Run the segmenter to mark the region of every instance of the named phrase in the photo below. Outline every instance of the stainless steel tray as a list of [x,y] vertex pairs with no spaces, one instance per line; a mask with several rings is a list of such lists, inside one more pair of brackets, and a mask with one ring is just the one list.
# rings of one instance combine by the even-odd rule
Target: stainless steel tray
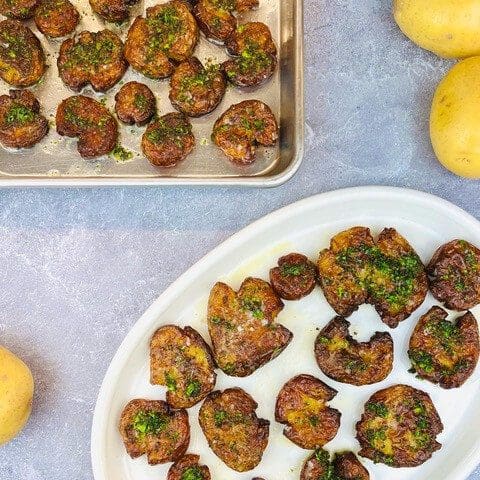
[[[152,166],[141,153],[140,140],[145,127],[140,128],[120,125],[120,143],[134,154],[133,159],[122,163],[109,156],[88,160],[82,159],[76,151],[76,140],[60,136],[56,133],[54,123],[56,107],[61,100],[73,94],[58,78],[56,62],[61,41],[49,40],[37,31],[33,23],[29,25],[40,39],[46,52],[49,68],[41,82],[31,89],[40,100],[43,113],[51,120],[52,126],[49,135],[32,149],[19,151],[0,149],[0,186],[78,186],[119,184],[124,185],[159,185],[174,184],[274,186],[283,183],[294,174],[302,159],[304,130],[303,78],[303,0],[261,0],[259,9],[241,16],[240,21],[259,20],[269,25],[279,50],[279,69],[267,84],[254,91],[243,93],[230,86],[222,102],[215,111],[208,115],[192,121],[196,142],[196,148],[187,159],[174,168],[162,169]],[[256,163],[246,167],[239,167],[230,162],[209,139],[215,119],[231,105],[245,99],[254,98],[264,101],[272,108],[280,122],[280,139],[276,147],[258,149]],[[135,79],[148,84],[156,96],[160,115],[174,110],[168,98],[168,80],[159,81],[149,80],[130,69],[120,83]],[[93,14],[87,0],[73,0],[82,15],[82,21],[76,31],[87,30],[98,31],[106,25]],[[222,61],[227,58],[224,48],[212,44],[202,37],[194,54],[202,60]],[[114,95],[121,85],[117,85],[104,95],[98,94],[87,88],[82,93],[101,99],[113,111]],[[132,11],[132,17],[142,13],[146,7],[164,0],[147,0]],[[118,32],[124,40],[129,25],[120,27],[110,24],[108,28]],[[0,93],[5,93],[11,88],[2,81]]]

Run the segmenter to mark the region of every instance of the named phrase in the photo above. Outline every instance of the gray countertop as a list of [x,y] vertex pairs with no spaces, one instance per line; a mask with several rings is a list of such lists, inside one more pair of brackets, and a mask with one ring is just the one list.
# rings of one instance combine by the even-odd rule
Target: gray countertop
[[[133,323],[166,287],[197,260],[231,234],[270,211],[313,194],[347,186],[372,184],[403,186],[431,192],[451,201],[480,218],[480,184],[455,177],[437,164],[429,144],[428,121],[432,93],[450,63],[417,48],[400,35],[391,17],[389,0],[306,0],[306,145],[304,162],[296,176],[282,187],[266,190],[215,188],[137,188],[0,190],[0,342],[21,356],[32,368],[37,385],[33,417],[20,437],[0,450],[0,480],[92,480],[89,451],[91,418],[99,386],[113,354]],[[480,480],[480,469],[469,478]]]

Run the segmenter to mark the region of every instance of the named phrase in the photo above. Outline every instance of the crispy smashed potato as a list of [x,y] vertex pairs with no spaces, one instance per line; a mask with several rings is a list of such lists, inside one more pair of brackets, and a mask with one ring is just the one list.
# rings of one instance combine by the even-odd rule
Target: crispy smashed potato
[[68,0],[40,0],[34,14],[34,20],[36,25],[40,32],[49,37],[56,38],[65,36],[73,32],[77,26],[80,20],[80,14],[73,4]]
[[330,454],[325,450],[321,449],[317,449],[306,461],[301,471],[300,480],[370,480],[370,475],[366,469],[352,452],[337,453],[331,461]]
[[208,467],[204,465],[199,465],[199,455],[187,454],[171,466],[168,472],[166,480],[211,480],[210,472]]

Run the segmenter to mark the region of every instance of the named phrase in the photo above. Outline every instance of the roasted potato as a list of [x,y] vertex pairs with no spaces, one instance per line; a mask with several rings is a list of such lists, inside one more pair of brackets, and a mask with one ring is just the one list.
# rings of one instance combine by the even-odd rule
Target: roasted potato
[[369,473],[352,452],[337,453],[331,461],[330,454],[325,450],[321,449],[317,449],[306,461],[301,471],[300,480],[370,480]]
[[223,63],[223,68],[229,81],[239,87],[254,87],[260,85],[270,78],[274,72],[277,64],[277,50],[268,26],[260,22],[250,22],[245,24],[239,25],[225,43],[228,53],[235,57]]
[[170,80],[170,90],[169,97],[173,106],[178,110],[188,116],[193,117],[198,117],[210,113],[218,106],[224,95],[226,88],[226,81],[223,72],[220,70],[218,65],[210,64],[205,68],[199,60],[195,57],[191,57],[178,65],[175,70]]
[[255,412],[258,405],[250,395],[240,388],[232,388],[222,391],[215,391],[210,393],[200,408],[199,417],[200,425],[211,449],[227,466],[236,471],[243,472],[251,470],[259,464],[268,442],[269,430],[269,421],[258,418]]
[[146,454],[149,465],[154,465],[177,461],[186,453],[190,440],[190,427],[186,410],[172,410],[166,402],[160,400],[156,401],[152,400],[136,399],[128,402],[121,415],[119,429],[127,452],[133,459]]
[[123,122],[130,125],[134,124],[141,126],[149,122],[156,113],[156,102],[154,94],[147,85],[135,81],[131,81],[123,85],[115,96],[115,110],[119,119]]
[[128,67],[127,63],[123,54],[123,44],[120,38],[113,32],[109,30],[103,30],[95,33],[86,31],[81,32],[76,38],[69,38],[62,43],[57,63],[59,74],[65,84],[74,91],[79,91],[89,83],[97,92],[105,92],[111,88],[122,78]]
[[35,10],[34,15],[34,20],[37,27],[40,32],[49,37],[54,38],[62,37],[68,35],[74,31],[80,20],[80,14],[73,4],[68,0],[39,0],[38,5]]
[[0,95],[0,141],[3,146],[11,148],[27,148],[31,147],[40,141],[48,132],[48,122],[46,118],[40,114],[40,105],[38,101],[30,91],[26,90],[10,90],[8,95]]
[[40,42],[30,29],[17,20],[5,20],[0,22],[0,77],[9,84],[16,87],[28,87],[33,85],[41,79],[46,69],[45,56]]
[[150,343],[150,380],[152,384],[167,386],[167,401],[173,408],[189,408],[202,400],[213,390],[216,380],[216,375],[214,371],[214,364],[210,349],[198,332],[190,327],[181,328],[173,325],[168,325],[159,328],[152,337]]
[[213,128],[212,139],[215,143],[232,162],[242,165],[252,164],[255,159],[255,155],[256,145],[273,146],[277,142],[278,136],[278,126],[274,115],[269,107],[261,101],[255,100],[247,100],[231,106],[228,110],[225,111],[215,123]]
[[430,289],[435,298],[442,303],[449,309],[460,311],[471,309],[480,303],[480,250],[469,242],[456,239],[442,246],[437,250],[427,266],[427,272],[429,276]]
[[320,331],[315,342],[315,355],[317,363],[325,375],[337,381],[360,386],[382,381],[389,375],[393,367],[394,344],[390,334],[377,332],[371,338],[368,342],[357,342],[349,333],[349,322],[342,317],[337,317]]
[[424,267],[420,259],[412,247],[395,229],[387,228],[382,231],[376,243],[366,227],[354,227],[336,235],[331,241],[330,248],[322,250],[319,255],[318,266],[320,283],[327,300],[335,311],[342,316],[348,316],[363,303],[373,304],[384,322],[393,329],[423,303],[428,290],[427,279]]
[[208,327],[213,346],[214,357],[218,366],[228,375],[242,377],[250,375],[257,369],[280,354],[290,342],[293,336],[291,332],[280,324],[275,323],[275,319],[283,307],[283,303],[268,283],[260,279],[250,277],[244,280],[238,292],[234,291],[230,286],[220,282],[216,283],[210,293],[208,305]]
[[88,0],[93,11],[105,20],[109,22],[113,22],[118,23],[123,22],[129,18],[131,7],[140,1],[138,0]]
[[193,150],[195,143],[195,139],[192,130],[192,126],[187,117],[180,113],[169,113],[150,123],[142,137],[141,145],[143,153],[153,165],[163,167],[172,167],[187,157]]
[[0,14],[12,19],[21,20],[26,20],[32,17],[38,2],[38,0],[0,0]]
[[440,307],[434,306],[424,315],[420,319],[415,328],[410,339],[408,355],[412,363],[412,373],[416,372],[419,377],[438,384],[444,388],[458,388],[471,376],[478,362],[480,348],[478,327],[475,317],[469,311],[453,322],[447,320],[448,313]]
[[207,38],[217,43],[223,43],[235,30],[237,22],[234,12],[241,13],[258,7],[258,0],[199,0],[194,7],[194,14],[202,31]]
[[170,60],[177,62],[182,62],[191,56],[198,40],[198,26],[187,4],[181,0],[172,0],[166,3],[160,4],[147,8],[146,13],[146,18],[137,17],[129,29],[125,46],[125,55],[128,61],[133,68],[148,77],[158,79],[170,76],[174,72],[174,67]]
[[370,459],[377,463],[383,463],[392,467],[413,467],[421,465],[431,457],[441,446],[436,440],[436,436],[443,431],[443,426],[439,416],[428,394],[407,385],[395,385],[379,391],[372,395],[366,404],[364,413],[356,426],[357,432],[357,438],[361,446],[360,455]]
[[107,109],[99,102],[93,99],[82,95],[69,97],[61,102],[57,109],[56,116],[56,126],[58,134],[70,137],[78,137],[77,149],[83,158],[91,158],[110,153],[117,144],[118,134],[118,126],[116,121]]
[[278,261],[278,266],[271,269],[269,274],[272,287],[281,298],[288,300],[297,300],[307,295],[312,292],[316,284],[317,276],[317,272],[315,264],[309,260],[306,256],[298,253],[291,253],[281,257]]
[[322,446],[334,438],[340,426],[341,413],[337,410],[328,406],[327,402],[333,399],[338,393],[320,380],[310,375],[302,374],[291,379],[281,389],[277,397],[275,411],[275,421],[286,425],[283,432],[285,436],[297,445],[302,448],[311,450]]
[[199,465],[199,455],[187,454],[171,466],[168,472],[166,480],[211,480],[210,472],[208,467],[204,465]]

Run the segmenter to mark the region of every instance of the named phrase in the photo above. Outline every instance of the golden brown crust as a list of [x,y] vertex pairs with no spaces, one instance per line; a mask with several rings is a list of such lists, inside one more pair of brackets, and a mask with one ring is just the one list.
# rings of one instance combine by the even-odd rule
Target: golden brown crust
[[259,464],[268,442],[269,430],[269,421],[258,418],[255,412],[258,405],[249,394],[239,388],[230,388],[222,392],[218,391],[210,393],[200,409],[199,416],[200,425],[211,449],[224,463],[235,471],[242,472],[251,470]]
[[351,452],[336,453],[332,461],[329,453],[325,450],[321,449],[317,449],[305,462],[301,471],[300,480],[320,480],[324,479],[341,480],[369,480],[370,476],[366,468],[360,462],[356,456]]
[[389,375],[393,367],[393,360],[394,346],[392,338],[389,333],[376,332],[368,342],[357,342],[349,333],[350,323],[342,317],[336,317],[320,331],[315,342],[315,355],[317,363],[324,374],[337,381],[354,385],[366,385],[382,381]]
[[149,122],[155,114],[156,110],[156,102],[154,94],[147,85],[135,81],[131,81],[123,85],[115,96],[115,110],[118,117],[122,122],[131,125],[135,124],[141,126]]
[[278,126],[274,115],[269,107],[261,101],[255,100],[246,100],[232,106],[221,115],[214,125],[212,136],[214,142],[230,160],[241,165],[252,164],[255,160],[255,155],[256,145],[274,146],[278,138]]
[[327,402],[334,398],[338,392],[311,375],[302,374],[291,379],[283,386],[278,395],[275,410],[275,418],[277,422],[285,424],[284,435],[297,445],[302,448],[311,450],[322,446],[334,438],[340,426],[341,413],[335,409],[327,406]]
[[21,20],[26,20],[32,17],[34,13],[35,8],[39,0],[0,0],[0,14],[12,19]]
[[174,463],[170,468],[167,475],[167,480],[211,480],[211,477],[209,469],[206,465],[199,465],[199,461],[200,457],[198,455],[188,454]]
[[291,253],[281,257],[278,261],[278,266],[271,269],[269,275],[271,284],[276,293],[282,298],[288,300],[297,300],[311,293],[316,285],[317,277],[317,272],[315,264],[309,260],[306,256],[298,253]]
[[141,399],[136,399],[128,402],[121,415],[119,429],[127,452],[133,459],[146,454],[149,464],[153,465],[177,461],[186,453],[190,440],[190,427],[186,410],[172,410],[166,402]]
[[56,116],[56,124],[57,132],[61,135],[72,137],[78,137],[77,149],[83,158],[91,158],[110,153],[116,145],[118,136],[118,126],[116,121],[107,109],[99,102],[91,98],[81,95],[68,97],[61,102],[57,109]]
[[435,298],[444,304],[446,308],[460,311],[470,309],[480,303],[480,249],[466,241],[456,239],[442,246],[437,250],[427,266],[427,270],[429,277],[430,289]]
[[342,316],[348,316],[363,303],[372,303],[384,322],[393,329],[423,303],[428,290],[426,274],[422,262],[412,247],[395,229],[385,228],[375,242],[367,227],[354,227],[338,234],[331,239],[330,247],[320,252],[318,263],[320,283],[327,300],[335,311]]
[[195,4],[194,13],[200,28],[207,38],[217,43],[223,43],[235,30],[237,22],[234,12],[242,13],[258,7],[258,0],[200,0]]
[[9,19],[0,22],[0,77],[9,84],[16,87],[28,87],[33,85],[39,81],[45,72],[46,66],[44,53],[40,42],[30,29],[18,21]]
[[414,330],[410,339],[408,352],[412,365],[412,371],[422,378],[438,384],[442,387],[447,389],[460,387],[472,374],[478,362],[480,347],[478,326],[475,318],[469,311],[453,322],[447,320],[448,313],[438,306],[434,306],[426,314],[421,317]]
[[170,90],[169,97],[174,107],[178,110],[186,115],[193,117],[198,117],[210,113],[218,106],[224,95],[226,88],[226,81],[223,73],[217,65],[208,65],[206,69],[196,57],[191,57],[178,65],[173,74],[170,81]]
[[0,141],[3,146],[11,148],[27,148],[31,147],[40,141],[48,132],[48,122],[46,118],[40,114],[40,105],[38,101],[30,91],[26,90],[10,90],[8,95],[0,95]]
[[125,46],[125,55],[128,61],[133,68],[148,77],[158,79],[170,76],[173,72],[174,68],[170,60],[182,62],[192,55],[198,40],[198,26],[187,4],[181,0],[172,0],[166,3],[147,8],[146,13],[146,18],[137,17],[129,29]]
[[90,83],[95,91],[104,92],[110,89],[122,78],[128,67],[127,63],[123,54],[123,43],[115,33],[109,30],[104,30],[97,32],[84,31],[74,38],[67,39],[62,43],[57,63],[60,76],[65,84],[74,91],[79,91]]
[[138,0],[88,0],[93,11],[105,20],[109,22],[117,22],[115,23],[123,22],[129,18],[131,7],[140,1]]
[[249,22],[238,26],[225,43],[228,53],[236,58],[234,58],[223,63],[223,68],[230,82],[239,87],[254,87],[262,84],[273,75],[277,64],[277,50],[268,26],[260,22]]
[[172,167],[186,158],[192,151],[195,145],[195,139],[192,130],[192,125],[186,116],[177,112],[167,114],[150,123],[142,137],[142,151],[147,158],[153,165],[163,167]]
[[238,292],[234,291],[230,286],[220,282],[215,284],[210,293],[208,305],[208,327],[213,346],[214,357],[218,366],[228,375],[242,377],[250,375],[257,369],[280,354],[290,342],[293,336],[291,332],[280,324],[274,322],[284,305],[268,283],[262,280],[250,277],[244,280]]
[[68,0],[40,0],[34,14],[34,20],[36,25],[40,32],[49,37],[54,38],[62,37],[68,35],[74,31],[80,20],[80,14],[73,4]]
[[210,349],[198,332],[190,327],[181,328],[173,325],[168,325],[159,328],[152,337],[150,343],[150,380],[152,384],[167,386],[167,401],[173,408],[188,408],[198,403],[213,390],[216,380],[215,367]]
[[362,448],[359,455],[392,467],[414,467],[422,464],[429,459],[435,451],[442,447],[436,440],[436,436],[443,431],[443,426],[439,416],[428,394],[407,385],[395,385],[379,391],[372,395],[366,404],[364,413],[356,426],[357,432],[357,438]]

